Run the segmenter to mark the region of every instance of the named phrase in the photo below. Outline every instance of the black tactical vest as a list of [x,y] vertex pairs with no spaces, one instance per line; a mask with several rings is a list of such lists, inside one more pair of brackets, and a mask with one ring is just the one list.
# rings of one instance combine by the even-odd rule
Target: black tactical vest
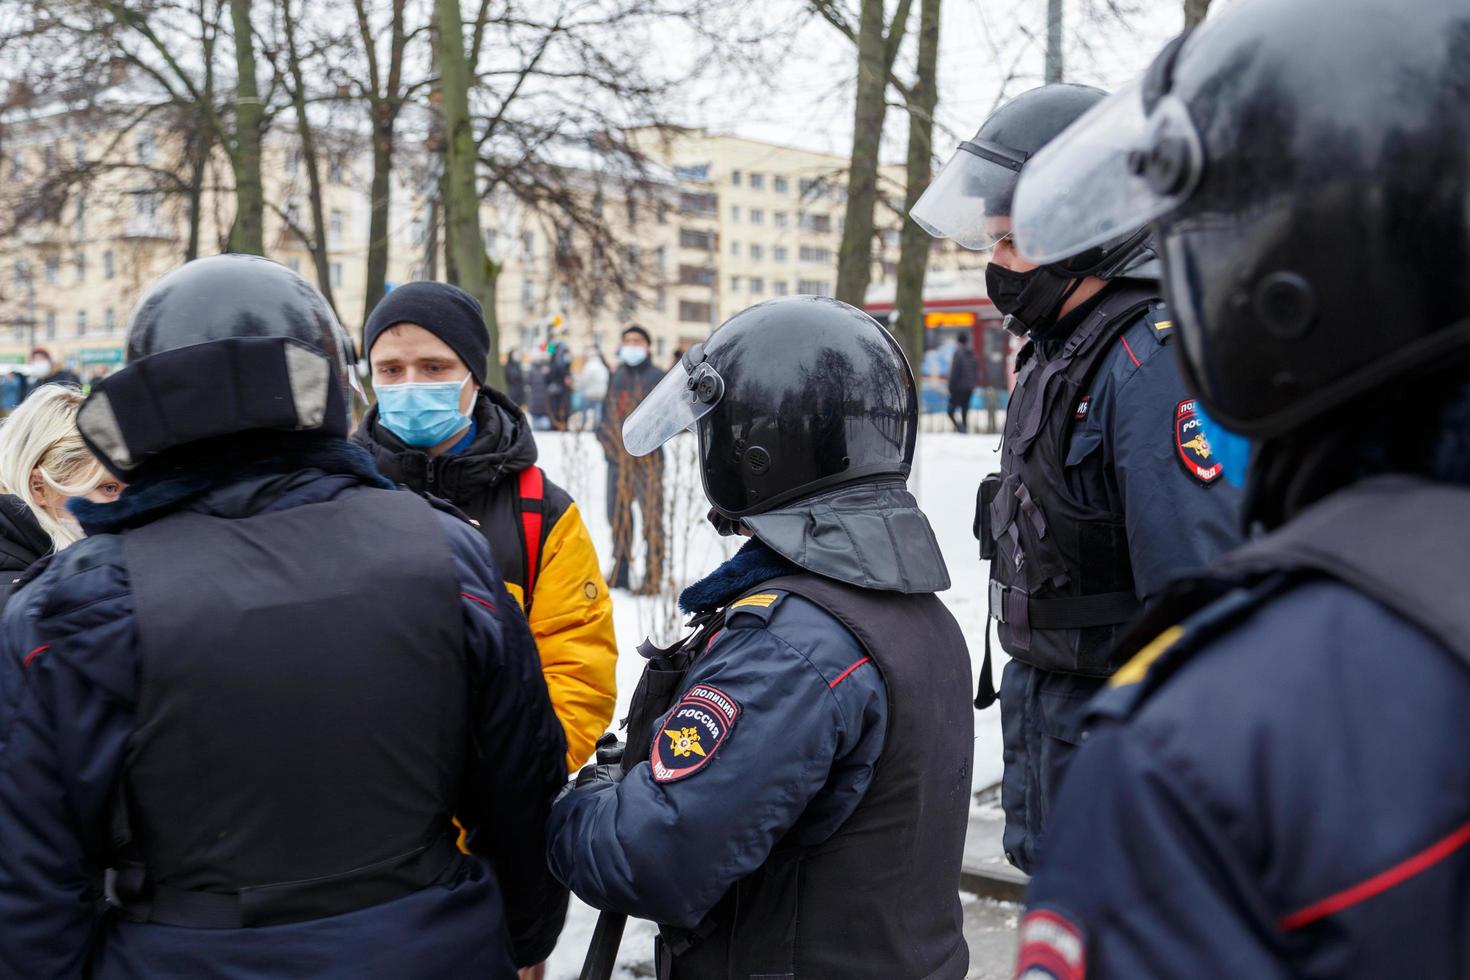
[[389,901],[448,877],[458,868],[451,821],[466,756],[468,698],[459,587],[445,535],[428,504],[412,493],[361,488],[338,499],[235,520],[181,512],[125,534],[123,546],[136,612],[142,676],[135,731],[126,754],[114,818],[117,852],[109,896],[131,919],[194,927],[233,928],[309,920]]
[[1077,500],[1066,484],[1064,466],[1077,406],[1119,334],[1158,297],[1156,289],[1127,284],[1109,291],[1053,357],[1044,361],[1028,346],[1008,406],[1002,446],[1002,470],[982,482],[977,521],[983,557],[990,561],[990,615],[998,620],[1001,645],[1013,659],[1047,670],[1105,677],[1118,666],[1110,655],[1117,630],[1138,611],[1124,515],[1088,506]]
[[[1376,601],[1426,632],[1470,667],[1470,603],[1464,602],[1465,583],[1470,580],[1470,488],[1404,475],[1384,475],[1366,480],[1330,495],[1272,533],[1232,551],[1215,562],[1206,574],[1176,583],[1120,645],[1120,653],[1135,653],[1165,630],[1232,589],[1257,585],[1254,602],[1262,602],[1302,577],[1316,575],[1332,577]],[[1151,687],[1163,678],[1149,673]]]
[[[701,926],[689,933],[664,929],[659,946],[660,980],[776,978],[877,978],[905,980],[963,978],[969,966],[957,891],[970,801],[973,733],[968,652],[958,625],[937,597],[865,590],[807,573],[769,580],[742,595],[773,589],[788,591],[820,606],[850,630],[881,670],[888,698],[888,728],[872,782],[857,809],[833,836],[814,848],[779,842],[762,868],[734,885]],[[665,676],[651,681],[656,690],[682,690]],[[713,617],[694,637],[699,644],[723,617]],[[651,738],[637,740],[630,714],[629,746],[649,744]]]

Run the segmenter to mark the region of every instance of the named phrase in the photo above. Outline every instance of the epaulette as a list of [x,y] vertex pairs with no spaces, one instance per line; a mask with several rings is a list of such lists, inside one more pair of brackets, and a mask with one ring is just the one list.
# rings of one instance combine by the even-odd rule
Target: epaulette
[[1150,306],[1145,315],[1156,337],[1160,343],[1165,343],[1172,334],[1174,324],[1170,313],[1166,305],[1159,303]]
[[726,608],[725,623],[730,628],[756,625],[750,620],[750,616],[762,626],[767,624],[780,602],[789,594],[785,591],[772,589],[763,589],[744,596],[734,601]]
[[1281,576],[1273,576],[1253,587],[1236,588],[1157,634],[1112,675],[1089,707],[1089,716],[1116,719],[1127,719],[1156,691],[1201,649],[1221,636],[1281,586]]

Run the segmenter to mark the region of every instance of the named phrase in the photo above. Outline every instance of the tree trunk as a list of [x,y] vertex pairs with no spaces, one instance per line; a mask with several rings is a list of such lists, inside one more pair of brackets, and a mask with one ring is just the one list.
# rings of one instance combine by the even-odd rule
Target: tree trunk
[[194,124],[195,128],[189,143],[188,163],[189,173],[186,202],[188,226],[185,262],[192,261],[199,257],[203,201],[203,193],[210,153],[214,144],[213,132],[205,120],[197,119]]
[[1047,38],[1044,81],[1049,84],[1062,82],[1064,77],[1063,38],[1063,0],[1048,0],[1047,29]]
[[324,210],[319,158],[315,136],[308,114],[304,76],[296,43],[295,24],[291,11],[290,0],[283,0],[282,11],[287,45],[286,58],[291,80],[293,106],[298,128],[298,137],[302,160],[308,177],[308,193],[314,239],[306,243],[313,260],[318,288],[333,311],[337,312],[332,291],[329,235]]
[[854,113],[853,142],[849,165],[844,228],[838,258],[836,298],[855,306],[862,307],[871,276],[871,257],[880,145],[886,109],[887,67],[885,63],[884,30],[884,0],[862,0],[858,39],[858,70]]
[[[905,213],[912,209],[929,184],[931,179],[933,122],[937,99],[937,69],[941,0],[921,0],[916,79],[910,92]],[[933,238],[915,222],[907,219],[902,226],[895,306],[898,315],[897,334],[917,374],[923,358],[925,330],[922,301],[928,258]]]
[[264,255],[264,197],[261,173],[261,139],[264,115],[256,78],[256,63],[251,18],[252,0],[230,0],[237,64],[236,123],[233,146],[230,154],[236,185],[236,214],[229,241],[229,252]]
[[468,102],[470,71],[466,58],[459,0],[437,0],[439,61],[443,95],[442,109],[445,131],[443,184],[446,264],[452,281],[481,302],[490,338],[490,352],[486,378],[493,387],[504,388],[504,377],[499,355],[493,268],[485,252],[480,223],[477,178],[477,148]]
[[1211,0],[1184,0],[1184,29],[1189,30],[1199,25],[1204,19],[1210,6]]
[[366,287],[363,315],[363,323],[385,294],[389,250],[390,184],[394,135],[394,121],[386,103],[381,103],[375,107],[373,125],[373,170],[370,193],[369,234],[366,261]]

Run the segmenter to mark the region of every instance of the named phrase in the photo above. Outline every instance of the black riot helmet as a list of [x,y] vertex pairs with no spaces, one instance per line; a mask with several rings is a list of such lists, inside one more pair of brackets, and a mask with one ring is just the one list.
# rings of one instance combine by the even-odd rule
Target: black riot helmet
[[256,256],[225,255],[192,261],[159,279],[142,297],[129,317],[125,367],[95,385],[78,416],[78,428],[89,447],[115,475],[124,478],[152,457],[182,445],[251,430],[317,431],[345,437],[349,426],[349,378],[356,358],[352,343],[321,294],[303,278],[280,265]]
[[917,432],[917,395],[912,372],[898,343],[874,320],[856,308],[830,298],[803,296],[767,301],[732,316],[703,343],[693,346],[631,415],[622,427],[626,450],[637,457],[653,451],[678,432],[697,426],[704,490],[717,512],[730,519],[756,514],[824,490],[885,475],[907,478],[912,463]]
[[[1016,193],[1017,244],[1039,260],[1151,222],[1164,258],[1167,294],[1179,329],[1185,373],[1210,415],[1224,426],[1262,441],[1320,431],[1352,404],[1470,356],[1470,4],[1460,0],[1274,0],[1241,4],[1166,48],[1142,81],[1095,109],[1033,162]],[[1091,224],[1071,221],[1085,211]]]
[[[963,141],[909,213],[912,218],[934,237],[951,239],[969,250],[987,250],[999,242],[1009,231],[1008,219],[1017,182],[1029,160],[1083,115],[1109,97],[1103,90],[1083,85],[1056,83],[1029,90],[994,111],[971,140]],[[1026,276],[1023,292],[1005,307],[1007,330],[1022,336],[1054,319],[1073,288],[1087,276],[1154,278],[1157,274],[1147,233],[1134,230],[1117,238],[1101,241],[1068,255],[1057,257]]]

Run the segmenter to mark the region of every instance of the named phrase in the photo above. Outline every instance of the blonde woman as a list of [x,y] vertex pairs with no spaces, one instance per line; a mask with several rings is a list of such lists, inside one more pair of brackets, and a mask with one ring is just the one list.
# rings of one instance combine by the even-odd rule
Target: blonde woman
[[0,603],[8,595],[20,574],[45,555],[61,550],[83,537],[81,528],[66,509],[68,500],[79,497],[105,503],[116,499],[124,485],[109,474],[85,446],[74,424],[84,397],[77,388],[55,384],[38,389],[0,425],[0,524]]

